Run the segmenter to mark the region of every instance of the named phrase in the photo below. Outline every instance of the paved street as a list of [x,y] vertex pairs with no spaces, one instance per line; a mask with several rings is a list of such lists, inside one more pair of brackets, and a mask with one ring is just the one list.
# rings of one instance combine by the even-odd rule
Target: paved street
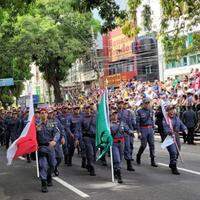
[[[35,163],[33,162],[29,164],[22,160],[14,161],[13,165],[9,167],[6,166],[5,151],[0,151],[1,156],[0,167],[0,200],[74,200],[85,199],[81,196],[57,182],[61,179],[84,193],[84,195],[89,195],[88,199],[100,200],[108,200],[112,199],[127,200],[131,199],[138,200],[152,200],[156,199],[169,200],[200,200],[200,145],[193,146],[183,145],[182,148],[183,157],[185,161],[184,166],[179,163],[179,167],[191,170],[191,172],[185,172],[181,171],[181,176],[176,176],[172,175],[167,167],[163,166],[159,166],[156,170],[149,165],[148,151],[143,155],[142,164],[141,166],[135,166],[136,172],[131,173],[125,170],[125,163],[122,173],[124,181],[124,184],[120,185],[116,183],[115,184],[111,183],[110,167],[103,167],[99,165],[96,166],[97,177],[92,177],[88,176],[86,171],[80,168],[80,159],[76,155],[74,161],[74,166],[70,168],[62,164],[60,168],[60,175],[57,181],[54,180],[54,187],[49,188],[49,193],[43,195],[40,191],[40,183],[36,177],[36,172]],[[160,149],[160,143],[156,143],[157,149],[157,160],[159,163],[168,164],[168,156],[167,152]],[[136,151],[138,148],[139,142],[136,142]]]

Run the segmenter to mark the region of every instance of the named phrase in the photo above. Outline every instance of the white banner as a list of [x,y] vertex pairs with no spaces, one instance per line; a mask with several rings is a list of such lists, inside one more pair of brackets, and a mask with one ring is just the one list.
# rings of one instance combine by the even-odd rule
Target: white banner
[[164,149],[168,147],[169,146],[174,143],[174,141],[172,137],[171,136],[167,136],[161,145],[161,148]]

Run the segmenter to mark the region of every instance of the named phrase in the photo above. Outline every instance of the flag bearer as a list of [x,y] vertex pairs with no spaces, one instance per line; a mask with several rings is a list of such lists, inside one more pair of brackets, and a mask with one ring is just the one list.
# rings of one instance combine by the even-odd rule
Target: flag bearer
[[55,125],[48,120],[48,114],[46,110],[42,109],[40,113],[40,115],[41,123],[36,125],[37,129],[37,139],[39,147],[38,151],[39,155],[39,166],[40,176],[42,187],[42,192],[48,192],[47,186],[52,186],[52,174],[54,171],[56,165],[55,148],[56,144],[60,137],[59,131],[56,129]]
[[[167,147],[170,157],[170,161],[169,168],[171,168],[172,174],[179,175],[181,175],[180,174],[177,168],[177,161],[181,147],[179,135],[179,132],[182,132],[186,134],[187,136],[187,129],[186,127],[175,113],[175,109],[173,106],[169,105],[166,108],[167,115],[167,119],[164,119],[163,122],[163,126],[165,137],[168,135],[171,135],[174,139],[174,143]],[[171,127],[170,125],[171,123]]]
[[142,106],[137,112],[136,121],[136,125],[138,133],[139,137],[140,135],[141,144],[136,158],[137,164],[141,164],[141,156],[145,149],[148,142],[150,152],[151,164],[151,166],[156,167],[158,167],[156,163],[155,162],[155,153],[154,134],[154,121],[153,112],[150,105],[150,99],[148,98],[144,98],[143,101]]

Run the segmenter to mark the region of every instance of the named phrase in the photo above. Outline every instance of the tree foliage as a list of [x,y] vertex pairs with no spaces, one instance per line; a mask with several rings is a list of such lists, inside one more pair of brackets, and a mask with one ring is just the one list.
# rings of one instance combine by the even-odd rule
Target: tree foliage
[[137,15],[137,9],[142,2],[142,0],[128,0],[128,5],[129,9],[127,14],[125,18],[118,18],[117,21],[118,24],[122,29],[123,34],[127,35],[129,37],[134,37],[140,32],[141,28],[138,26],[137,25],[137,19],[136,13]]
[[0,78],[13,77],[16,82],[14,87],[9,87],[0,88],[0,100],[5,106],[5,102],[13,103],[12,94],[18,98],[23,88],[22,82],[31,78],[30,69],[30,65],[33,61],[38,65],[46,80],[54,89],[54,93],[56,102],[61,102],[62,99],[60,87],[60,83],[65,80],[72,63],[78,58],[89,52],[92,45],[91,27],[93,27],[95,35],[100,29],[100,23],[92,18],[92,13],[87,11],[81,12],[77,9],[74,8],[74,0],[17,0],[19,1],[10,0],[6,1],[0,1],[1,8],[0,11],[0,63]]
[[12,41],[15,34],[14,28],[17,16],[27,13],[33,1],[29,0],[30,1],[23,1],[21,0],[17,1],[11,0],[6,1],[0,1],[0,78],[5,78],[12,77],[15,81],[15,85],[11,87],[0,87],[0,101],[4,107],[12,104],[14,95],[17,99],[21,93],[23,89],[23,81],[31,78],[30,69],[26,66],[29,66],[30,60],[29,58],[25,59],[22,55],[17,54],[16,50],[17,48],[16,44]]
[[143,6],[142,16],[143,18],[143,26],[145,30],[145,31],[150,32],[152,29],[152,15],[151,17],[152,13],[151,8],[150,6],[146,4],[146,5]]
[[[160,35],[162,36],[162,41],[164,45],[166,62],[170,62],[173,60],[178,60],[182,57],[191,53],[197,52],[200,47],[200,33],[195,32],[195,28],[199,25],[200,21],[200,1],[186,0],[181,0],[177,1],[171,0],[167,1],[161,0],[161,5],[163,12]],[[191,37],[193,38],[193,42],[187,45],[187,39],[188,39],[187,35],[192,32]],[[173,22],[173,27],[170,26]]]
[[124,19],[126,16],[126,12],[122,10],[120,10],[120,8],[115,1],[116,0],[74,0],[73,5],[73,7],[81,12],[90,12],[94,9],[97,9],[99,12],[100,17],[103,19],[103,23],[101,27],[101,31],[102,33],[106,33],[111,30],[117,27],[117,25],[118,25],[116,20],[117,18]]
[[92,18],[92,14],[88,12],[81,13],[73,8],[70,0],[37,0],[36,4],[29,14],[18,17],[15,27],[15,32],[17,33],[14,38],[14,42],[18,47],[18,53],[26,56],[36,62],[41,72],[43,72],[45,80],[47,81],[50,86],[53,86],[55,99],[56,102],[62,102],[62,97],[60,87],[60,83],[65,80],[72,63],[78,58],[84,55],[90,49],[92,45],[91,26],[93,26],[95,31],[97,31],[99,26],[97,21]]
[[[186,55],[200,48],[200,42],[199,44],[200,38],[199,33],[193,33],[193,42],[189,45],[185,45],[187,39],[187,35],[195,30],[195,29],[200,23],[200,0],[193,1],[195,0],[160,0],[159,2],[161,6],[162,13],[161,26],[160,32],[158,34],[162,39],[163,44],[165,49],[165,57],[167,62],[170,62],[172,60],[177,60]],[[140,31],[140,27],[136,23],[136,17],[137,9],[141,4],[143,0],[128,0],[129,11],[128,12],[128,17],[119,23],[122,28],[123,33],[128,36],[136,36]],[[149,32],[151,31],[151,23],[152,25],[150,5],[144,5],[142,14],[143,20],[143,26],[146,31]]]

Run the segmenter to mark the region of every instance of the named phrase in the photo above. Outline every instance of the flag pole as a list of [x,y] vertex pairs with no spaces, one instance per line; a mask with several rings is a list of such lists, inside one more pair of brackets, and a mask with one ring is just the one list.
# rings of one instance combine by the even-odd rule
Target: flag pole
[[39,173],[39,168],[38,155],[38,151],[35,152],[36,158],[36,164],[37,176],[39,179],[40,174]]
[[[114,172],[113,161],[113,157],[112,146],[110,146],[110,152],[111,166],[111,171],[112,183],[114,183]],[[107,113],[108,117],[106,118],[108,118],[108,122],[109,128],[110,130],[110,124],[109,109],[108,94],[107,85],[106,87],[106,98],[107,102],[106,100],[107,104]]]
[[111,171],[112,179],[112,183],[114,183],[114,172],[113,163],[113,159],[112,146],[110,146],[110,151],[111,165]]
[[175,134],[173,134],[173,139],[178,152],[181,163],[184,165],[184,161],[183,160],[182,155],[179,148],[177,143],[176,140]]

